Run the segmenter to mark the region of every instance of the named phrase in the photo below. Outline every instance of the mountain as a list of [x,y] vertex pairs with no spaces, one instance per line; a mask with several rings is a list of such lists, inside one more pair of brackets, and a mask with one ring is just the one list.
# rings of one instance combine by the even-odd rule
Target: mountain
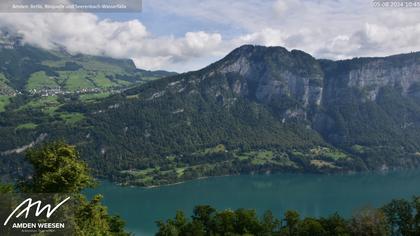
[[0,42],[0,95],[12,95],[16,93],[49,94],[58,89],[70,93],[80,92],[84,91],[107,90],[123,88],[138,83],[175,74],[163,71],[148,71],[137,69],[132,60],[116,59],[106,57],[82,55],[83,54],[72,55],[64,51],[55,51],[38,48],[23,43],[17,38],[9,38],[1,37]]
[[[68,53],[63,50],[59,51],[41,49],[27,44],[24,44],[19,37],[11,36],[0,32],[0,112],[3,112],[9,104],[13,103],[17,95],[27,95],[32,96],[24,102],[28,105],[21,109],[56,109],[65,103],[56,99],[61,96],[73,97],[77,97],[81,100],[88,102],[103,98],[122,91],[130,87],[144,83],[152,80],[176,74],[171,72],[161,71],[149,71],[137,69],[132,60],[120,59],[116,59],[105,57],[84,55],[80,54],[74,55]],[[22,99],[16,99],[22,104]]]
[[246,45],[235,50],[221,60],[201,70],[155,80],[93,103],[85,103],[77,99],[69,101],[57,110],[73,118],[64,122],[54,118],[45,119],[27,118],[10,108],[0,120],[1,131],[9,138],[0,140],[0,150],[7,165],[20,165],[18,157],[22,148],[41,142],[45,139],[63,137],[78,146],[84,159],[88,162],[98,176],[108,178],[125,184],[152,185],[167,184],[207,176],[248,173],[267,173],[280,171],[330,173],[415,167],[420,165],[420,52],[381,58],[359,58],[341,61],[319,60],[304,52],[296,50],[288,51],[281,47],[266,47]]

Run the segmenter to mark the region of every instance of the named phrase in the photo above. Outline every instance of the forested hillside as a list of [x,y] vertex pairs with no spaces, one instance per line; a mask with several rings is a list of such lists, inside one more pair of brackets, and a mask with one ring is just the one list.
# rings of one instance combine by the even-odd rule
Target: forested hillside
[[[15,106],[24,105],[20,109],[47,109],[52,110],[65,103],[57,98],[60,97],[65,97],[87,101],[98,99],[120,92],[134,85],[138,85],[144,82],[175,74],[163,71],[148,71],[137,69],[131,60],[114,59],[105,57],[83,55],[79,54],[73,55],[63,51],[40,49],[24,43],[17,37],[0,35],[0,112],[5,111],[8,105]],[[25,95],[31,97],[26,104],[19,103]],[[16,96],[20,98],[17,105],[15,100]]]
[[52,98],[64,101],[56,110],[49,110],[49,102],[45,107],[26,110],[22,113],[19,109],[28,100],[23,96],[16,96],[0,117],[0,129],[4,137],[0,141],[0,152],[5,172],[21,175],[26,173],[19,155],[25,147],[53,138],[63,138],[79,147],[83,157],[95,171],[96,175],[124,183],[150,186],[172,183],[207,176],[248,173],[268,173],[280,171],[329,173],[414,167],[420,165],[420,102],[419,98],[420,70],[420,53],[415,53],[384,58],[363,58],[341,61],[318,60],[300,50],[289,51],[280,47],[244,46],[235,50],[223,59],[199,71],[176,75],[146,83],[98,100],[84,100],[77,97],[56,95]]

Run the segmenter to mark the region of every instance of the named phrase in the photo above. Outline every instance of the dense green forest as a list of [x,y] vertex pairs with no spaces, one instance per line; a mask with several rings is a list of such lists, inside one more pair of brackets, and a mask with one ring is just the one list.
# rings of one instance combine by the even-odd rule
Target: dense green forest
[[[102,195],[96,195],[89,201],[81,192],[83,189],[94,186],[95,182],[86,163],[81,160],[79,155],[74,147],[57,140],[56,142],[48,143],[36,148],[31,149],[27,151],[26,156],[27,160],[33,167],[34,171],[31,179],[25,179],[14,185],[0,184],[0,191],[2,210],[0,216],[5,219],[12,211],[15,207],[11,207],[11,212],[6,212],[8,205],[18,204],[20,194],[32,197],[39,193],[50,194],[46,196],[56,199],[55,207],[58,204],[59,194],[64,194],[72,197],[72,205],[65,206],[58,219],[61,223],[65,218],[68,230],[62,235],[91,236],[97,236],[101,235],[118,236],[129,235],[124,229],[125,224],[121,217],[109,215],[105,206],[101,204]],[[0,235],[14,235],[19,234],[6,227],[0,227]],[[6,198],[11,192],[13,197],[7,202],[3,202]]]
[[[360,58],[342,61],[317,60],[308,54],[297,50],[289,51],[280,47],[263,47],[246,45],[235,50],[223,59],[201,70],[172,76],[148,82],[109,96],[87,97],[83,94],[66,94],[54,96],[47,96],[24,94],[9,98],[0,115],[0,172],[3,178],[11,179],[30,174],[31,168],[23,158],[22,152],[29,147],[47,140],[62,138],[79,148],[82,157],[94,171],[95,176],[112,180],[123,184],[144,186],[163,185],[209,176],[287,172],[334,173],[374,170],[384,171],[392,169],[420,167],[420,119],[419,84],[417,72],[410,69],[419,64],[420,53],[414,53],[383,58]],[[109,59],[111,64],[122,62]]]
[[254,210],[243,209],[218,211],[210,206],[203,205],[195,207],[191,218],[186,217],[184,212],[177,212],[175,217],[164,222],[159,220],[157,223],[159,230],[156,236],[205,236],[216,235],[279,236],[415,236],[420,235],[420,197],[415,197],[412,201],[402,200],[394,200],[378,209],[372,208],[366,208],[359,211],[350,219],[345,219],[338,214],[334,214],[328,217],[316,218],[308,217],[302,218],[297,211],[287,211],[281,219],[275,217],[271,210],[264,213],[262,217],[258,217]]

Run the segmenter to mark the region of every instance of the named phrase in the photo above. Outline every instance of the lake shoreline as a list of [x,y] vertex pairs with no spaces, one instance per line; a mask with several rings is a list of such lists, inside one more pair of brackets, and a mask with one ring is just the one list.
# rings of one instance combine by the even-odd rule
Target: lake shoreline
[[[110,181],[118,186],[131,188],[152,189],[157,188],[174,186],[196,181],[207,179],[216,178],[228,177],[243,176],[265,176],[288,175],[305,175],[328,176],[335,175],[340,176],[345,175],[368,174],[388,174],[394,172],[404,171],[419,170],[420,168],[410,168],[406,169],[402,168],[396,168],[392,169],[388,168],[388,169],[373,170],[361,171],[354,171],[330,172],[303,172],[299,171],[281,172],[258,173],[240,174],[232,174],[212,176],[204,176],[188,180],[185,180],[168,184],[158,185],[154,185],[146,186],[131,184],[126,184],[118,182]],[[105,179],[99,179],[99,181],[108,181]]]
[[163,186],[150,188],[121,186],[108,181],[101,182],[96,189],[90,189],[85,192],[88,198],[100,193],[104,196],[103,200],[112,214],[116,214],[126,219],[128,230],[139,235],[154,235],[157,231],[156,221],[172,218],[177,211],[181,210],[190,215],[195,205],[211,205],[218,209],[255,209],[259,215],[270,209],[278,218],[287,210],[293,209],[301,212],[302,217],[326,217],[338,211],[343,217],[349,217],[358,209],[368,206],[378,207],[394,199],[409,199],[415,195],[420,195],[418,184],[420,180],[420,169],[412,169],[407,171],[373,171],[349,174],[318,174],[286,173],[263,175],[239,175],[207,177],[163,187]]

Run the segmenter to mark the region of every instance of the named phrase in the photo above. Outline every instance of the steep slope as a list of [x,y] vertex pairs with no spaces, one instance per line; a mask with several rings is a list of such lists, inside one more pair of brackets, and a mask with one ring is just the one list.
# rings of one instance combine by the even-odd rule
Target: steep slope
[[59,112],[83,114],[84,119],[67,123],[39,121],[34,129],[15,129],[19,124],[31,122],[24,118],[16,119],[15,114],[0,119],[1,130],[19,137],[0,141],[0,148],[5,158],[12,158],[13,154],[4,152],[28,144],[31,140],[19,138],[25,136],[34,141],[42,134],[47,134],[49,138],[64,137],[78,146],[98,175],[126,183],[144,185],[166,184],[204,176],[247,173],[264,173],[276,171],[321,172],[344,172],[377,169],[411,167],[420,165],[420,141],[419,58],[419,53],[382,58],[364,58],[342,61],[318,60],[303,52],[295,50],[290,52],[280,47],[263,47],[246,45],[235,50],[223,59],[201,70],[156,80],[94,103],[84,103],[78,100],[71,101],[59,108]]
[[155,78],[159,78],[174,74],[162,71],[157,72],[141,70],[137,69],[131,60],[115,59],[104,57],[81,55],[72,55],[62,51],[50,51],[23,44],[18,38],[4,39],[0,44],[0,71],[1,81],[0,88],[8,87],[13,89],[18,93],[29,92],[33,94],[37,94],[46,93],[50,90],[59,88],[64,91],[69,92],[75,92],[88,89],[116,89],[126,87],[130,85]]
[[417,153],[420,146],[420,131],[419,127],[420,109],[419,89],[420,75],[420,52],[383,58],[363,58],[336,62],[328,61],[321,61],[322,66],[325,73],[325,91],[322,105],[324,112],[318,114],[314,122],[314,126],[323,135],[326,140],[334,145],[364,157],[371,167],[390,165],[401,165],[409,167],[413,162],[418,163],[419,159]]
[[[73,99],[77,98],[86,102],[91,102],[122,91],[130,87],[137,85],[156,79],[176,74],[164,71],[149,71],[137,69],[132,60],[115,59],[105,57],[82,55],[72,55],[63,51],[58,51],[46,50],[23,44],[18,37],[5,36],[0,34],[0,112],[4,112],[9,104],[13,108],[25,109],[52,110],[56,109],[64,103],[64,101],[58,101],[57,97],[65,97]],[[15,99],[17,95],[30,96],[23,102],[19,99]]]

